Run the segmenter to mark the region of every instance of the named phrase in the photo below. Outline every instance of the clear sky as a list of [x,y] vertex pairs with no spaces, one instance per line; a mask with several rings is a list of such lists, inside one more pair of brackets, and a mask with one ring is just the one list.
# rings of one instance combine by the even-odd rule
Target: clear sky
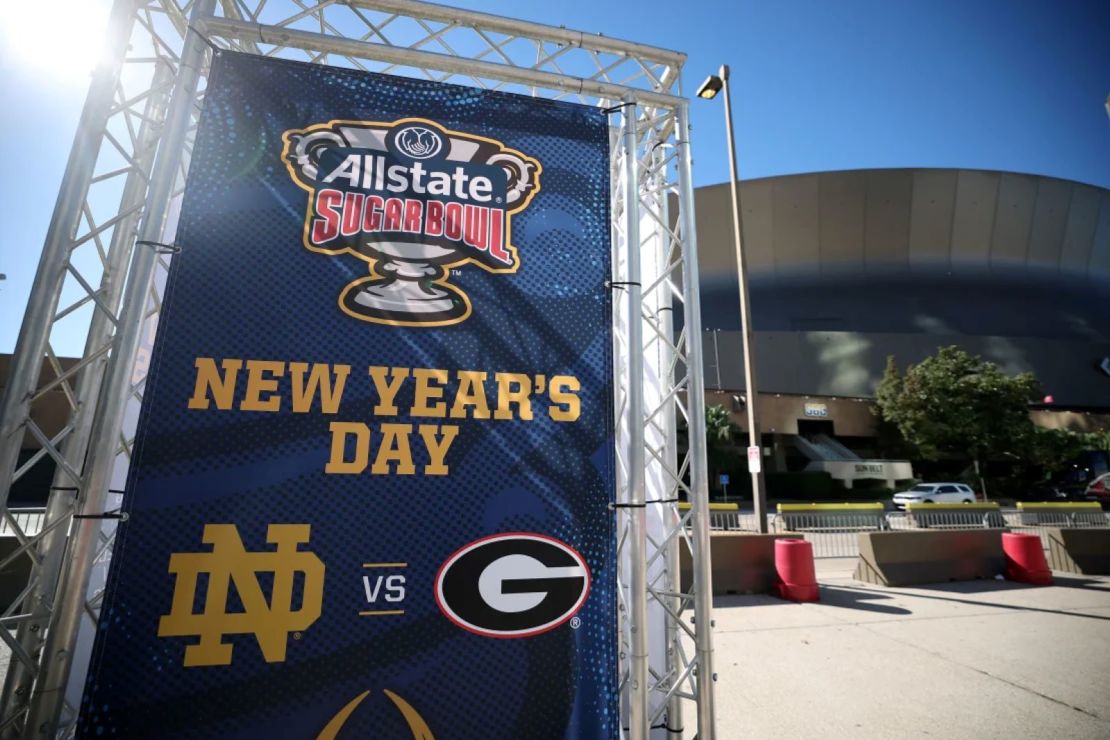
[[[1110,89],[1110,0],[740,0],[735,2],[566,0],[522,3],[518,0],[456,0],[460,6],[671,48],[690,54],[683,78],[685,94],[691,95],[706,74],[726,62],[732,69],[741,179],[824,170],[903,166],[1001,169],[1047,175],[1110,187],[1110,122],[1104,104]],[[0,237],[0,327],[0,352],[12,351],[88,81],[85,49],[92,31],[103,28],[108,0],[55,0],[51,13],[69,12],[81,22],[58,25],[53,45],[34,38],[21,7],[35,4],[7,2],[0,7],[0,179],[5,228]],[[720,99],[693,104],[695,180],[699,186],[728,179]],[[80,341],[56,349],[65,354],[80,353]]]

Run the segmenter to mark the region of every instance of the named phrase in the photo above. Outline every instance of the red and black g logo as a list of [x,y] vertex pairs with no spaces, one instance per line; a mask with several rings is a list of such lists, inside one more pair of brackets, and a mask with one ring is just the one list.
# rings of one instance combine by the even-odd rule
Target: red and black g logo
[[590,586],[590,575],[586,562],[580,553],[560,540],[536,533],[515,532],[495,535],[477,540],[461,548],[447,559],[438,572],[435,585],[435,601],[444,615],[459,627],[484,636],[499,638],[529,637],[554,629],[572,618],[586,600]]

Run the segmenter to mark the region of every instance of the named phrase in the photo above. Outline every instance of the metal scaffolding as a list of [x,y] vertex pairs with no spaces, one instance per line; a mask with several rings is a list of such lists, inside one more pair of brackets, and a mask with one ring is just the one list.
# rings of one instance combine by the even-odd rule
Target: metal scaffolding
[[[20,543],[0,567],[28,559],[32,576],[19,598],[0,616],[0,635],[13,653],[0,702],[0,733],[5,737],[67,736],[73,731],[117,521],[110,514],[119,504],[166,274],[176,221],[211,47],[578,102],[610,110],[618,491],[617,496],[622,719],[628,738],[681,737],[686,723],[704,740],[714,737],[708,500],[697,266],[687,105],[679,87],[684,54],[591,34],[410,0],[115,0],[108,35],[113,56],[95,71],[49,228],[0,409],[0,517]],[[56,470],[41,528],[25,531],[8,505],[10,487],[48,455]],[[70,414],[58,432],[48,435],[38,415],[47,396],[62,392]],[[83,356],[74,364],[62,363],[54,349],[59,341],[77,332],[87,336]],[[693,561],[693,588],[680,589],[678,569],[684,547]],[[689,428],[687,450],[678,446],[679,427]],[[26,438],[39,449],[21,461]],[[680,497],[693,503],[685,514],[676,507]]]

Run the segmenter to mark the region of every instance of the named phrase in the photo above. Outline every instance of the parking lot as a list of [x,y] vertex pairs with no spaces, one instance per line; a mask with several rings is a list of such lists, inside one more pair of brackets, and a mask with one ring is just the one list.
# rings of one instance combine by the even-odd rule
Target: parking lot
[[855,558],[819,560],[820,603],[796,604],[763,595],[717,597],[715,601],[718,736],[724,738],[881,738],[906,737],[955,738],[1110,738],[1110,577],[1057,577],[1054,587],[1032,587],[1001,581],[976,581],[897,589],[859,583],[850,577]]

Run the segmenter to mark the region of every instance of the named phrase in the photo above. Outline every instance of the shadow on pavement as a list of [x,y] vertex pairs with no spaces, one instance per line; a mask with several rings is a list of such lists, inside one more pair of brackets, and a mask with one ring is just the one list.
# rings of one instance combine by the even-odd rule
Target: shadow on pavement
[[768,594],[718,594],[713,597],[713,609],[721,609],[754,606],[762,606],[793,603]]
[[983,579],[941,582],[941,583],[913,585],[908,587],[918,590],[933,590],[963,594],[971,594],[986,593],[1036,588],[1031,585],[1014,581],[991,579]]
[[831,586],[820,584],[820,603],[829,606],[896,615],[908,615],[913,613],[912,611],[901,607],[890,606],[873,602],[884,600],[888,600],[892,597],[872,591],[860,590],[847,587]]
[[1054,574],[1054,585],[1064,587],[1107,592],[1110,592],[1110,581],[1093,579],[1074,576],[1063,576]]
[[[977,582],[959,582],[961,583],[939,584],[931,586],[913,586],[914,591],[903,593],[905,598],[944,601],[972,606],[977,606],[1016,611],[1035,612],[1050,614],[1054,614],[1106,621],[1110,621],[1110,616],[1095,615],[1060,609],[1051,609],[970,599],[955,598],[921,593],[922,590],[932,590],[942,592],[948,591],[957,594],[976,593],[976,591],[961,590]],[[1010,590],[1014,588],[1040,588],[1021,584],[1008,584],[1000,582],[995,582],[995,588],[990,590],[999,591]],[[863,591],[872,591],[869,589],[859,589]]]

